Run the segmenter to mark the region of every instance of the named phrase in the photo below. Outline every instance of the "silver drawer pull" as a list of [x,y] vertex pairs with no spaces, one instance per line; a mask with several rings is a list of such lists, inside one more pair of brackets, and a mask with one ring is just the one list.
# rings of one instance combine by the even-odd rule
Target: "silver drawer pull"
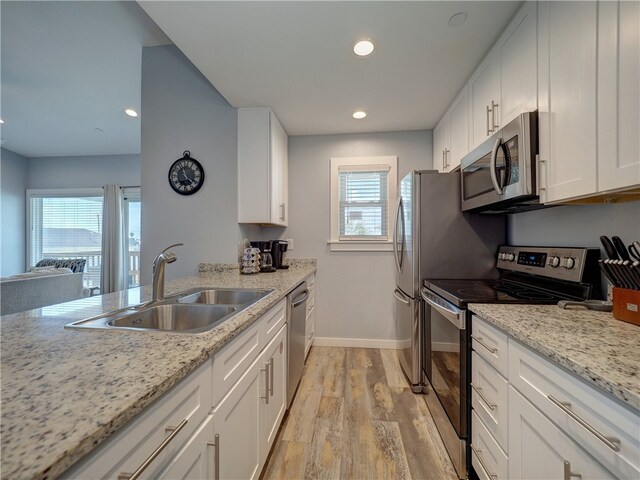
[[478,449],[472,444],[471,443],[471,447],[481,465],[482,468],[489,477],[494,478],[498,478],[498,474],[491,474],[488,469],[484,463],[482,456],[482,450]]
[[215,442],[207,442],[207,445],[214,447],[215,460],[214,469],[214,480],[219,480],[219,473],[220,459],[219,455],[220,451],[220,443],[219,434],[216,434],[214,438],[215,438]]
[[269,379],[269,392],[272,397],[274,393],[274,359],[272,356],[269,362],[269,372],[270,370]]
[[270,378],[269,371],[269,363],[264,364],[265,368],[260,370],[262,371],[260,372],[265,372],[265,394],[263,397],[261,394],[260,398],[265,399],[266,404],[269,404],[269,382],[270,384],[269,376]]
[[128,473],[122,473],[117,476],[118,480],[135,480],[139,478],[144,471],[158,456],[162,451],[178,434],[184,427],[189,420],[185,419],[176,427],[175,427],[171,433],[148,457],[132,474]]
[[569,402],[561,402],[551,395],[548,395],[547,398],[588,431],[611,449],[617,452],[620,450],[620,441],[618,438],[609,436],[604,436],[570,409],[571,405]]
[[471,386],[476,392],[483,401],[491,410],[496,410],[494,409],[498,406],[495,404],[490,403],[483,394],[481,388],[472,383],[471,382]]
[[564,461],[564,480],[571,480],[571,478],[582,478],[582,475],[577,473],[572,473],[571,470],[571,466],[570,462],[566,461]]
[[495,354],[498,350],[499,349],[495,348],[489,346],[484,342],[482,337],[478,337],[471,334],[471,338],[475,340],[482,346],[487,349],[490,353]]

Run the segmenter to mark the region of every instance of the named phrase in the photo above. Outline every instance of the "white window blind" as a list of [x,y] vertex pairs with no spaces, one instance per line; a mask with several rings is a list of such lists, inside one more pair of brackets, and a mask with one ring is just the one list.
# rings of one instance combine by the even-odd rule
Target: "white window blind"
[[388,228],[389,202],[389,165],[352,165],[338,167],[339,214],[339,240],[374,240],[387,241],[389,236]]
[[42,258],[83,258],[87,260],[85,268],[84,282],[86,287],[99,287],[102,253],[102,228],[103,202],[102,190],[87,192],[56,193],[29,191],[29,265],[33,266]]

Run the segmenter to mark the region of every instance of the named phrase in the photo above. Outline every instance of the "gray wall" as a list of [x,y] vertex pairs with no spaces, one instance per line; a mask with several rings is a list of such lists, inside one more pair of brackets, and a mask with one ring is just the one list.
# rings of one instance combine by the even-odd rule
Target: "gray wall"
[[289,254],[293,257],[312,257],[318,260],[316,291],[316,335],[321,338],[356,339],[390,341],[389,346],[396,341],[394,299],[392,294],[395,284],[393,252],[330,252],[327,243],[330,237],[330,158],[356,156],[399,156],[398,181],[410,170],[432,168],[432,131],[411,131],[404,132],[289,137],[289,179],[290,227],[286,229],[268,229],[262,236],[270,238],[293,238],[295,249]]
[[0,202],[1,206],[0,219],[0,276],[6,276],[24,272],[25,268],[25,245],[26,201],[25,190],[27,185],[28,165],[26,158],[5,149],[0,150],[0,191],[1,195]]
[[627,244],[636,239],[640,241],[640,201],[626,203],[602,205],[570,205],[511,215],[508,224],[508,234],[510,242],[515,245],[570,246],[600,247],[599,236],[604,235],[610,236],[619,235]]
[[[167,279],[196,273],[198,262],[236,262],[236,244],[243,234],[237,223],[237,112],[175,46],[144,47],[142,58],[142,132],[141,136],[142,236],[144,243],[141,256],[142,283],[149,283],[153,257],[163,248],[173,243],[184,242],[184,246],[175,250],[178,260],[166,268]],[[203,166],[205,173],[204,185],[199,192],[190,196],[179,195],[170,188],[167,178],[169,167],[187,149]]]
[[81,156],[67,157],[35,157],[29,158],[29,168],[27,184],[27,188],[80,188],[101,187],[107,184],[116,184],[124,186],[133,186],[140,185],[140,154],[131,154],[129,155]]

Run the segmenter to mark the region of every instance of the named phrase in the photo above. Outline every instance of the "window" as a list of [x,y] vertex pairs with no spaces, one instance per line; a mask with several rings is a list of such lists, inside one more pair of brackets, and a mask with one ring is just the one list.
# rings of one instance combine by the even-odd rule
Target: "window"
[[396,194],[396,179],[397,157],[359,157],[357,158],[331,158],[331,192],[332,234],[330,242],[331,250],[392,251],[390,205]]
[[84,277],[84,287],[99,287],[101,278],[103,194],[102,188],[97,189],[51,190],[27,190],[29,215],[28,236],[28,266],[33,266],[43,258],[83,258],[87,260]]
[[140,257],[141,237],[140,233],[141,213],[140,187],[123,187],[124,205],[124,223],[126,239],[127,267],[127,287],[132,288],[140,285]]

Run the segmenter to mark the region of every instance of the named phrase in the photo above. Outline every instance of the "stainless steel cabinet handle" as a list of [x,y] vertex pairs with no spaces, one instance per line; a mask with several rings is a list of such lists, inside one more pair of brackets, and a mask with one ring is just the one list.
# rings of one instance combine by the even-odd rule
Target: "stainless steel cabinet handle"
[[220,460],[219,453],[220,443],[219,434],[215,434],[215,442],[207,442],[207,445],[214,447],[215,460],[214,467],[214,479],[219,480],[219,472]]
[[281,214],[280,219],[284,221],[286,217],[286,210],[285,203],[280,203]]
[[569,402],[561,402],[552,395],[548,395],[547,398],[578,423],[588,431],[611,449],[617,452],[620,450],[620,439],[609,436],[604,436],[588,423],[570,409],[571,405]]
[[564,480],[571,480],[571,478],[582,478],[582,475],[577,473],[572,473],[571,471],[571,467],[570,462],[566,461],[564,461]]
[[273,396],[274,392],[274,358],[272,357],[269,362],[269,367],[270,371],[269,378],[269,387],[270,395]]
[[135,480],[139,478],[144,471],[158,456],[162,451],[178,434],[184,427],[189,420],[185,419],[176,427],[169,427],[165,430],[172,430],[170,435],[160,444],[138,468],[132,473],[122,473],[117,476],[118,480]]
[[495,132],[499,127],[499,126],[496,121],[496,110],[499,105],[498,103],[494,103],[493,99],[491,102],[492,120],[492,132]]
[[486,128],[487,132],[486,136],[489,136],[492,132],[489,126],[489,120],[490,108],[487,104],[486,109]]
[[450,153],[450,150],[446,148],[445,147],[444,155],[445,153],[444,160],[444,165],[445,169],[447,169],[449,168],[448,153]]
[[491,474],[488,469],[484,463],[482,456],[482,450],[478,449],[472,444],[470,446],[478,459],[481,465],[481,466],[487,475],[488,476],[492,478],[498,478],[498,474]]
[[493,348],[489,346],[484,342],[482,337],[478,337],[474,335],[471,335],[471,338],[475,340],[482,346],[490,352],[490,353],[495,354],[498,350],[497,348]]
[[482,390],[482,388],[472,383],[471,382],[471,386],[476,392],[483,401],[490,409],[491,410],[495,410],[495,409],[497,405],[495,404],[490,403],[487,398],[483,395]]
[[262,371],[260,372],[265,372],[265,395],[259,397],[265,399],[265,403],[269,405],[269,376],[270,378],[269,371],[269,363],[264,364],[265,368],[260,370]]

